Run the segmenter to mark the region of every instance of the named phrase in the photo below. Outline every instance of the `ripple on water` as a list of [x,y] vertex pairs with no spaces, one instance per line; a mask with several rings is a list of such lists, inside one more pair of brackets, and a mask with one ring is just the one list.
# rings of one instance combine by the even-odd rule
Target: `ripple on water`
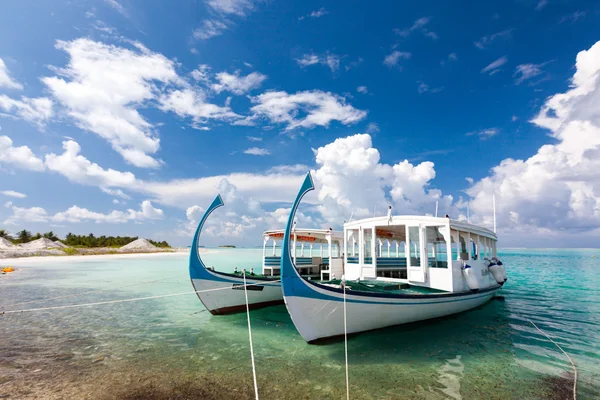
[[[404,398],[429,399],[516,398],[525,399],[569,397],[573,382],[569,364],[562,353],[528,322],[532,320],[570,353],[577,363],[580,376],[579,388],[582,399],[600,396],[600,301],[598,269],[600,260],[587,251],[506,251],[503,256],[510,278],[502,293],[504,300],[496,300],[469,312],[438,320],[370,332],[351,337],[348,344],[352,398]],[[99,388],[110,398],[164,398],[170,392],[176,399],[202,395],[208,398],[252,398],[252,381],[245,314],[212,318],[194,295],[146,301],[0,317],[0,394],[21,398],[98,398]],[[0,305],[59,296],[99,289],[107,291],[52,301],[51,306],[191,291],[187,271],[187,256],[173,258],[113,260],[25,265],[8,279],[1,278]],[[342,398],[345,394],[344,345],[340,341],[320,346],[307,345],[297,333],[283,305],[251,313],[256,364],[262,398]],[[234,250],[205,256],[218,269],[257,266],[261,250]],[[126,284],[169,278],[157,283],[122,288]]]

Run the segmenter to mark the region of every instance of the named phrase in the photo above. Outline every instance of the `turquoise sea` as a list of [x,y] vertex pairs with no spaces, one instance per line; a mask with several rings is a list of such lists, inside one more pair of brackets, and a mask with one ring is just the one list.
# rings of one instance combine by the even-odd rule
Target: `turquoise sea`
[[[499,254],[507,267],[509,279],[500,297],[477,309],[443,319],[384,329],[351,337],[348,342],[351,399],[572,399],[573,376],[570,363],[556,347],[530,324],[531,319],[567,351],[575,361],[578,371],[578,399],[600,398],[600,250],[539,249],[535,250],[504,250]],[[211,316],[194,294],[79,308],[0,315],[0,399],[242,399],[254,397],[246,315]],[[75,304],[160,295],[193,291],[188,275],[186,254],[129,258],[107,257],[102,259],[56,258],[15,263],[18,272],[0,276],[0,307],[4,310]],[[298,335],[283,305],[251,312],[252,330],[260,397],[266,399],[340,399],[345,397],[344,343],[339,341],[321,345],[309,345]],[[203,259],[218,270],[231,271],[233,266],[260,269],[261,249],[231,249],[203,255]],[[20,303],[51,298],[56,299],[25,304]],[[11,263],[0,260],[1,267]]]

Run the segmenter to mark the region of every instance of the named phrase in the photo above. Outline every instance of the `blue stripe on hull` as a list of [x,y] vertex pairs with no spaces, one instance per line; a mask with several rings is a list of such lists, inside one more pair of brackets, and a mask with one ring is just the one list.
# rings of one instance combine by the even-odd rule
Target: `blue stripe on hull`
[[[351,296],[362,296],[369,293],[354,294],[347,291],[346,303],[351,303],[377,305],[415,305],[438,304],[452,303],[462,301],[474,300],[488,296],[493,296],[500,287],[497,287],[482,294],[466,293],[461,293],[460,296],[453,296],[453,298],[447,299],[443,299],[440,301],[423,301],[419,302],[411,301],[404,301],[400,300],[395,302],[377,301],[369,301],[365,299],[356,299]],[[300,297],[311,298],[331,302],[329,301],[338,302],[343,302],[343,297],[329,296],[314,290],[312,296],[297,296],[293,295],[287,297]],[[334,288],[324,287],[323,290],[329,290]],[[413,296],[411,295],[406,295],[405,298]],[[429,297],[434,297],[434,295],[429,295]]]

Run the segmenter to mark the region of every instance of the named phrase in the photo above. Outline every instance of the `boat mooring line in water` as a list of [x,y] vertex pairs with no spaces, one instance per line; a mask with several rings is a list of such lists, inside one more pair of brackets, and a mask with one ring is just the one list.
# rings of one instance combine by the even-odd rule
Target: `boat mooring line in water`
[[42,299],[10,304],[2,305],[1,308],[19,306],[27,304],[43,302],[67,298],[76,297],[88,294],[97,293],[103,292],[109,290],[115,290],[130,287],[147,284],[155,283],[170,279],[174,279],[176,277],[170,277],[157,280],[141,282],[137,283],[114,287],[113,288],[99,289],[73,294],[54,297]]
[[578,376],[576,367],[573,361],[567,352],[557,343],[548,335],[544,332],[532,321],[526,318],[540,333],[541,333],[546,337],[553,343],[563,352],[570,362],[573,368],[574,374],[573,395],[573,399],[576,400],[577,398],[577,384]]
[[[184,292],[162,295],[133,298],[98,302],[67,305],[61,306],[55,306],[38,308],[15,310],[0,311],[0,316],[7,314],[11,314],[28,312],[39,311],[46,311],[53,310],[74,308],[100,305],[113,304],[138,301],[163,298],[208,292],[223,290],[231,290],[231,286],[224,287],[195,291]],[[263,285],[262,283],[252,283],[248,286],[256,286]],[[277,281],[271,281],[267,283],[279,282]]]
[[256,374],[254,357],[252,336],[249,305],[247,292],[246,275],[246,270],[243,268],[242,275],[243,273],[244,291],[246,304],[248,324],[249,339],[251,356],[254,385],[255,395],[256,400],[259,400]]
[[349,381],[348,360],[348,356],[347,333],[347,322],[346,317],[347,319],[346,306],[346,285],[344,280],[343,289],[343,296],[344,326],[344,333],[345,355],[345,360],[346,382],[346,388],[347,400],[349,400]]

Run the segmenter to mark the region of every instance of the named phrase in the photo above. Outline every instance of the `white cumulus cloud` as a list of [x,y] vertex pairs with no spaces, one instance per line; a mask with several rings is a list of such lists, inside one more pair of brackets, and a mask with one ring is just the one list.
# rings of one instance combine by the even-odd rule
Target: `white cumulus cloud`
[[496,195],[499,226],[507,230],[526,231],[549,234],[553,232],[571,233],[598,230],[600,226],[600,177],[598,173],[600,166],[600,119],[599,115],[600,81],[600,41],[589,49],[579,52],[576,59],[575,70],[569,90],[549,97],[541,108],[540,112],[531,122],[550,131],[555,143],[543,145],[533,156],[524,160],[506,159],[492,169],[491,175],[475,183],[467,192],[473,197],[471,208],[477,220],[490,222],[492,195]]
[[262,82],[268,77],[258,72],[253,72],[245,76],[240,76],[239,70],[232,74],[223,71],[215,75],[218,82],[213,84],[212,87],[215,92],[219,93],[223,91],[228,91],[238,95],[241,95],[246,93],[261,86]]
[[154,207],[150,201],[146,200],[140,204],[140,210],[129,209],[126,211],[113,210],[107,213],[96,212],[77,206],[73,206],[63,212],[59,212],[52,217],[52,221],[57,222],[64,222],[77,223],[85,221],[93,221],[97,223],[124,223],[130,221],[140,221],[147,220],[162,219],[164,215],[163,210]]
[[254,9],[254,5],[252,1],[248,0],[207,0],[207,5],[215,11],[222,14],[233,14],[242,17],[246,16],[248,13]]
[[83,38],[71,41],[57,41],[56,48],[67,53],[70,60],[65,68],[55,68],[59,75],[42,79],[52,94],[66,109],[68,114],[80,128],[93,132],[109,142],[114,149],[121,154],[126,161],[138,167],[155,168],[160,166],[160,162],[151,156],[160,148],[160,140],[152,125],[137,111],[144,103],[157,97],[157,82],[165,84],[179,80],[175,71],[173,62],[160,54],[152,52],[137,42],[130,48],[118,47]]
[[394,50],[394,51],[385,57],[383,62],[385,66],[391,67],[397,65],[400,59],[410,59],[412,56],[412,54],[408,52],[403,52],[396,50]]
[[245,154],[261,156],[271,155],[270,151],[264,148],[253,147],[245,150],[244,153]]
[[228,25],[224,21],[216,20],[212,20],[204,20],[199,28],[196,28],[193,33],[194,38],[201,40],[206,40],[211,38],[217,36],[221,35],[224,31],[228,29]]
[[222,34],[235,23],[229,18],[233,16],[243,18],[252,12],[255,8],[254,2],[250,0],[209,0],[205,2],[211,11],[212,18],[203,20],[201,26],[195,29],[193,33],[193,38],[200,40],[206,40]]
[[1,163],[8,167],[13,167],[35,171],[44,171],[44,163],[40,158],[36,157],[28,146],[21,146],[17,147],[13,146],[13,140],[7,136],[0,136],[0,163]]
[[3,88],[22,90],[23,86],[18,82],[13,79],[10,75],[7,67],[4,61],[0,57],[0,88],[5,87]]
[[[440,190],[427,188],[435,177],[434,165],[430,162],[423,162],[415,166],[406,160],[395,165],[381,163],[379,151],[372,146],[371,136],[367,134],[358,134],[344,138],[338,138],[334,142],[315,150],[316,162],[318,166],[314,174],[317,187],[319,203],[318,210],[325,219],[337,224],[353,215],[353,219],[385,214],[389,205],[395,206],[395,214],[432,213],[436,200],[441,202],[440,209],[450,213],[452,202],[452,196],[443,196]],[[457,211],[452,208],[452,212],[456,215]]]
[[335,72],[339,69],[342,57],[336,54],[328,53],[322,55],[318,55],[313,53],[307,53],[300,58],[296,59],[297,63],[302,67],[305,67],[318,64],[321,64],[329,67],[332,72]]
[[218,106],[207,101],[207,96],[205,92],[198,88],[187,88],[183,89],[176,89],[160,96],[159,101],[161,110],[174,112],[181,117],[191,117],[196,124],[205,123],[209,120],[213,119],[218,120],[231,120],[240,118],[237,114],[232,111],[230,107],[226,106]]
[[132,185],[137,180],[132,172],[122,172],[111,169],[104,169],[97,164],[90,161],[80,154],[81,148],[77,142],[70,140],[63,142],[64,153],[60,155],[52,153],[45,155],[45,161],[46,165],[49,170],[60,174],[72,181],[80,184],[96,186],[103,188],[118,187],[125,188]]
[[9,97],[5,95],[0,95],[0,109],[12,116],[16,117],[37,125],[38,127],[43,128],[45,124],[53,115],[53,104],[51,100],[45,97],[35,98],[22,97],[18,100]]
[[[286,125],[286,130],[292,130],[296,128],[312,128],[316,126],[327,126],[333,121],[338,121],[344,125],[348,125],[358,122],[366,116],[367,112],[357,109],[346,103],[345,98],[330,93],[317,90],[289,94],[284,91],[272,91],[250,98],[255,105],[251,109],[252,115],[249,119],[265,118],[274,123]],[[299,117],[300,112],[304,117]]]
[[5,191],[0,191],[0,193],[6,196],[17,198],[26,198],[27,196],[27,195],[16,191],[10,190],[3,190]]
[[2,223],[9,225],[15,225],[19,222],[48,222],[49,217],[47,212],[44,208],[38,207],[25,208],[12,205],[12,203],[8,203],[6,206],[12,211],[12,215],[11,215]]

